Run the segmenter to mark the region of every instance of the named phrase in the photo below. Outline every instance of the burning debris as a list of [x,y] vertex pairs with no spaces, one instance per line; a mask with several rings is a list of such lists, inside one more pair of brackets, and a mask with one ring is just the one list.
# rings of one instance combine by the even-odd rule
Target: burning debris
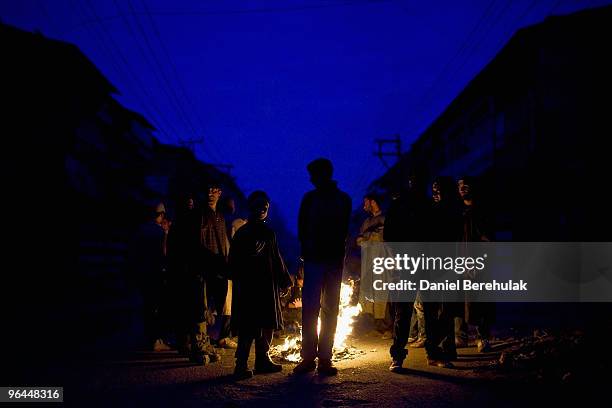
[[[347,344],[347,340],[353,330],[354,319],[358,316],[361,311],[361,305],[351,305],[355,283],[350,280],[348,284],[342,283],[341,285],[340,300],[337,327],[334,339],[333,357],[333,361],[356,358],[356,357],[365,353]],[[270,351],[270,356],[289,362],[299,362],[301,358],[300,356],[301,346],[301,328],[298,334],[286,337],[283,344],[272,347]],[[317,330],[319,332],[321,323],[319,318]]]

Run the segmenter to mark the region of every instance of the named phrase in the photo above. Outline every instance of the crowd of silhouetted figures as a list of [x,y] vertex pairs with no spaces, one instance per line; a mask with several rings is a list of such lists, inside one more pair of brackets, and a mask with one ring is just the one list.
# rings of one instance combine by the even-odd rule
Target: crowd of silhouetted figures
[[[129,243],[128,264],[132,279],[141,287],[144,303],[144,323],[147,345],[154,351],[176,350],[196,364],[212,363],[221,359],[217,348],[236,349],[236,378],[248,378],[254,373],[246,366],[252,343],[255,343],[255,373],[278,372],[283,366],[272,361],[268,355],[274,332],[285,329],[286,324],[302,333],[301,361],[293,370],[298,374],[316,370],[320,375],[334,375],[337,370],[332,361],[335,334],[352,207],[350,196],[339,189],[333,178],[333,166],[329,160],[321,158],[310,163],[307,168],[314,189],[304,194],[297,219],[301,256],[298,276],[289,274],[274,231],[267,222],[271,198],[263,191],[255,191],[247,198],[248,217],[237,217],[234,200],[224,196],[221,184],[206,185],[207,201],[199,204],[192,193],[179,198],[171,221],[162,202],[151,210],[150,221],[142,225]],[[393,196],[386,215],[381,208],[382,197],[368,193],[363,200],[363,208],[368,214],[356,239],[358,245],[368,242],[427,242],[488,241],[492,239],[489,221],[478,200],[478,183],[470,176],[455,180],[445,177],[437,178],[431,186],[431,196],[422,194],[416,178],[410,177],[403,191]],[[406,345],[425,348],[430,365],[451,368],[457,356],[456,347],[466,346],[468,323],[476,327],[478,350],[485,352],[490,350],[489,337],[495,306],[487,303],[425,301],[419,293],[414,303],[391,298],[383,302],[371,302],[359,296],[364,312],[373,316],[378,329],[391,339],[391,371],[400,371],[407,354]]]

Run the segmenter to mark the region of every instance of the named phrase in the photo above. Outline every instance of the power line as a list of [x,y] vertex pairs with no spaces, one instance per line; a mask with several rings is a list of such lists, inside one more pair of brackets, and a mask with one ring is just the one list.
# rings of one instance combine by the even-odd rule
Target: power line
[[[506,13],[512,3],[512,0],[508,0],[500,11],[494,18],[494,21],[489,26],[489,27],[481,37],[469,47],[468,53],[464,59],[463,59],[458,68],[453,71],[448,78],[447,83],[453,83],[458,73],[461,72],[474,53],[480,46],[483,41],[488,35],[493,27],[495,27],[500,20]],[[434,94],[431,94],[429,99],[422,105],[426,105],[433,101]]]
[[[138,18],[134,17],[137,26],[145,42],[145,44],[151,55],[154,65],[156,65],[160,76],[161,74],[162,81],[159,81],[159,78],[155,69],[153,71],[159,83],[160,87],[169,99],[175,106],[179,115],[186,125],[192,132],[194,137],[197,137],[198,133],[183,108],[180,100],[176,94],[172,85],[168,79],[163,68],[156,55],[145,31]],[[129,0],[127,2],[133,13],[134,10],[132,2]]]
[[[497,54],[497,51],[507,40],[508,35],[514,31],[515,29],[522,21],[532,10],[537,3],[538,5],[538,0],[533,0],[529,5],[511,25],[510,30],[502,35],[500,40],[497,44],[495,51]],[[465,67],[470,58],[468,56],[463,62],[463,63],[449,80],[450,81],[454,80],[459,72]],[[479,48],[480,48],[486,36],[483,36],[479,42],[473,47],[470,56]],[[496,25],[502,15],[507,11],[508,7],[512,2],[509,1],[506,6],[502,12],[498,17],[493,25],[494,26]]]
[[[201,133],[204,128],[204,122],[198,114],[193,103],[189,97],[183,82],[182,81],[175,64],[169,53],[158,28],[150,12],[145,0],[140,0],[145,10],[145,15],[147,16],[154,33],[170,66],[175,77],[176,82],[184,100],[188,105],[197,120]],[[214,149],[211,148],[215,147],[209,138],[208,142],[209,152],[212,156],[216,156],[216,154],[212,154]]]
[[[156,16],[203,16],[226,15],[255,14],[278,13],[282,13],[306,11],[357,6],[380,3],[387,3],[395,0],[361,0],[357,1],[348,1],[340,3],[287,7],[263,8],[224,10],[211,11],[201,10],[163,11],[154,11],[149,14]],[[118,19],[122,16],[113,14],[112,16],[103,17],[100,21],[94,20],[84,21],[68,29],[64,33],[82,28],[85,25],[93,23],[102,23]],[[141,15],[145,13],[135,13]]]
[[[517,18],[512,26],[515,27],[522,23],[523,19],[529,15],[533,11],[533,7],[538,3],[534,0],[524,12]],[[560,4],[563,0],[556,0],[552,5],[547,14],[546,12],[546,17],[549,17]],[[497,44],[496,49],[499,49],[503,45],[506,40],[507,35],[502,37],[501,41]],[[517,29],[523,28],[520,25]],[[513,29],[511,26],[511,32]],[[516,31],[516,29],[513,30]]]
[[492,0],[487,7],[465,39],[454,55],[450,58],[443,68],[433,81],[431,86],[424,92],[420,99],[419,105],[422,109],[424,105],[430,101],[436,87],[451,66],[455,61],[467,48],[473,37],[480,27],[481,25],[489,16],[494,7],[496,0]]
[[[97,40],[107,54],[110,62],[119,77],[123,77],[125,83],[130,83],[130,81],[125,79],[125,72],[120,67],[111,48],[109,48],[103,36],[101,34]],[[151,100],[150,95],[134,73],[115,43],[114,47],[127,70],[136,85],[137,84],[138,88],[147,99]],[[148,108],[148,105],[143,102],[139,95],[135,95],[141,106],[154,124],[157,122],[154,115],[152,115]],[[77,6],[80,5],[76,0],[71,0],[70,2],[76,13],[77,10]],[[169,138],[170,138],[162,126],[156,125],[156,127],[160,132],[164,134]],[[115,41],[105,29],[107,35],[113,43]],[[92,33],[96,33],[92,28],[91,32],[93,37],[97,37]],[[157,108],[151,103],[152,108],[157,111]],[[160,112],[158,112],[160,120],[163,116]],[[86,17],[84,7],[82,14]],[[93,8],[94,16],[96,16],[95,10]]]
[[[120,69],[118,64],[115,59],[115,57],[111,50],[107,45],[102,35],[97,32],[92,28],[90,30],[89,26],[87,31],[88,31],[94,41],[98,42],[106,55],[112,66],[117,76],[121,77],[125,80],[124,76],[124,72]],[[84,8],[79,12],[79,9],[81,5],[74,0],[70,0],[71,6],[75,13],[81,14],[87,18],[86,12]]]
[[369,4],[390,2],[394,0],[362,0],[358,1],[350,1],[339,3],[314,5],[310,5],[290,7],[278,7],[260,8],[246,9],[224,10],[213,11],[195,10],[156,12],[153,14],[158,15],[172,16],[191,15],[221,15],[242,14],[275,13],[297,12],[302,11],[326,9],[353,6],[357,6]]
[[58,27],[55,21],[51,16],[46,6],[42,0],[37,0],[36,3],[41,14],[44,18],[46,18],[49,23],[52,27],[54,32],[58,34],[59,30]]
[[[512,2],[513,1],[508,1],[501,12],[497,16],[493,24],[480,39],[480,40],[471,47],[469,53],[458,68],[455,70],[449,78],[448,82],[452,82],[466,65],[470,58],[474,53],[482,44],[484,40],[493,27],[495,27],[502,17],[507,11]],[[506,32],[502,37],[495,49],[499,49],[507,40],[507,36],[522,22],[525,17],[531,13],[534,7],[538,4],[537,0],[533,0],[525,10],[515,19],[510,28],[510,32]],[[562,0],[556,0],[547,14],[548,17],[558,6]]]
[[[452,80],[456,77],[456,74],[460,72],[465,66],[470,59],[471,56],[480,48],[484,41],[488,36],[484,34],[477,43],[475,43],[471,49],[470,53],[460,66],[455,72],[454,76],[449,79]],[[487,32],[487,34],[490,33],[491,29],[497,25],[497,24],[506,13],[513,1],[509,0],[506,4],[495,20],[492,25]],[[529,8],[530,9],[538,0],[533,0]],[[502,41],[505,41],[505,38],[502,38]]]

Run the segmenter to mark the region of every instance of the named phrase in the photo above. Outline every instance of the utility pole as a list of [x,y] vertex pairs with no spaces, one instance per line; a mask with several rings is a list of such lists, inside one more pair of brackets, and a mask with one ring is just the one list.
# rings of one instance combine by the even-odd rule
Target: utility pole
[[195,155],[195,148],[197,144],[201,144],[203,142],[203,138],[188,138],[184,139],[179,139],[179,145],[186,147]]
[[[397,162],[399,162],[401,158],[401,142],[400,135],[396,134],[393,139],[376,139],[375,142],[378,146],[378,151],[374,152],[374,155],[378,157],[386,168],[390,167],[385,158],[388,157],[395,157]],[[394,145],[394,150],[385,150],[384,147],[389,144]]]
[[229,175],[231,175],[231,172],[234,167],[232,164],[218,163],[206,163]]
[[[179,145],[186,147],[195,155],[195,149],[196,145],[203,143],[203,138],[187,138],[185,139],[179,139]],[[231,176],[231,172],[234,167],[232,164],[218,163],[206,163]]]

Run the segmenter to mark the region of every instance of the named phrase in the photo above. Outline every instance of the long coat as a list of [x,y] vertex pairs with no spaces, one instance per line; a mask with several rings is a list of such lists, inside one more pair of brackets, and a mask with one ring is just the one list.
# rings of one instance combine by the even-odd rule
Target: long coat
[[176,219],[171,226],[168,237],[168,254],[170,262],[170,280],[173,297],[174,319],[177,328],[186,333],[194,324],[206,321],[206,313],[208,306],[206,295],[206,284],[201,260],[200,233],[201,216],[199,211],[194,209],[190,210],[183,209],[177,213]]
[[281,301],[281,291],[289,287],[292,282],[279,250],[275,232],[262,221],[250,221],[237,231],[232,242],[229,258],[230,268],[234,291],[232,302],[232,329],[239,334],[241,330],[273,329],[278,330],[283,328]]

